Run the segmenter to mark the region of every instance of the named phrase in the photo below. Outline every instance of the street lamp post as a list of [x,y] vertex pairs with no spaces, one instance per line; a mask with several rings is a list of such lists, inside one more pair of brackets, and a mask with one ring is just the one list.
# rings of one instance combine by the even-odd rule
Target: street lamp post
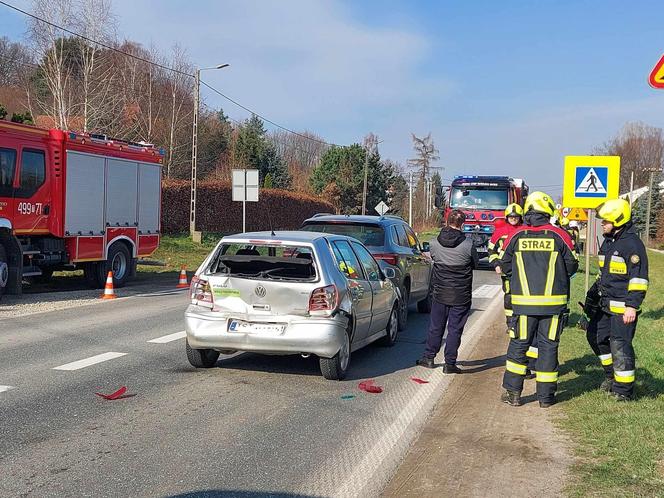
[[198,122],[200,107],[200,71],[226,68],[230,64],[222,64],[213,67],[201,68],[197,69],[194,76],[195,80],[194,89],[194,106],[193,119],[192,142],[192,156],[191,179],[190,214],[190,235],[194,241],[201,242],[200,237],[196,238],[196,221],[197,165],[197,148]]

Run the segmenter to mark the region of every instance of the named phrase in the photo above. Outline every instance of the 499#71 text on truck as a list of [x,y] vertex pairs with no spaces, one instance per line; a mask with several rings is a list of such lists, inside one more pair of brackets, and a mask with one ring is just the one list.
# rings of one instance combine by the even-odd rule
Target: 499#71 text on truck
[[21,294],[23,278],[47,280],[54,271],[83,269],[87,281],[93,289],[103,287],[108,270],[113,271],[115,285],[120,287],[135,273],[138,258],[150,256],[158,247],[160,240],[161,178],[163,152],[151,145],[120,141],[99,135],[41,129],[36,127],[0,121],[0,293]]

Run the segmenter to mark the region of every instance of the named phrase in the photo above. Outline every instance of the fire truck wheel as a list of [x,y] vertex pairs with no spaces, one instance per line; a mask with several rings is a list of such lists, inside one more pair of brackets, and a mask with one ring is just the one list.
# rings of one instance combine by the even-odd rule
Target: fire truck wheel
[[113,271],[113,279],[114,287],[120,288],[125,285],[131,272],[131,268],[132,260],[130,252],[125,244],[116,242],[111,247],[108,252],[107,260],[105,265],[104,278],[105,280],[107,271]]
[[0,242],[0,297],[1,299],[4,293],[5,287],[7,285],[8,281],[9,272],[7,264],[7,255],[4,247]]

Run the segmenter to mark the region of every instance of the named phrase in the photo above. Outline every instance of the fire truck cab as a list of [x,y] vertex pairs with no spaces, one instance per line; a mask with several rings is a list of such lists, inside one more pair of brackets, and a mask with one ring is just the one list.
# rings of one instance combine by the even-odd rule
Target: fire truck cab
[[506,176],[457,176],[451,183],[445,209],[445,220],[452,209],[462,210],[467,215],[463,230],[467,237],[471,237],[481,258],[488,255],[487,244],[495,229],[495,225],[498,220],[504,218],[504,211],[508,204],[515,203],[523,205],[525,198],[528,194],[528,187],[522,179],[517,179]]
[[138,258],[151,255],[158,247],[160,239],[161,168],[163,153],[151,145],[125,142],[98,135],[40,129],[36,127],[0,121],[0,293],[21,294],[23,278],[48,279],[54,271],[83,269],[87,281],[94,287],[102,287],[108,270],[114,270],[114,284],[121,287],[135,272]]

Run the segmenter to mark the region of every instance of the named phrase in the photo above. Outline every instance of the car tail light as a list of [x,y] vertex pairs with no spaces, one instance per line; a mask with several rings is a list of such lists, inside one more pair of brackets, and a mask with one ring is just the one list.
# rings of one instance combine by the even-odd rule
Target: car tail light
[[195,276],[192,276],[190,287],[192,301],[196,301],[198,305],[213,307],[213,297],[211,288],[208,281]]
[[388,264],[393,266],[397,266],[398,264],[398,256],[397,254],[385,253],[380,253],[378,254],[374,254],[375,259],[384,261]]
[[329,286],[318,288],[313,291],[310,297],[309,304],[309,311],[331,311],[336,309],[338,305],[339,294],[336,285],[329,285]]

